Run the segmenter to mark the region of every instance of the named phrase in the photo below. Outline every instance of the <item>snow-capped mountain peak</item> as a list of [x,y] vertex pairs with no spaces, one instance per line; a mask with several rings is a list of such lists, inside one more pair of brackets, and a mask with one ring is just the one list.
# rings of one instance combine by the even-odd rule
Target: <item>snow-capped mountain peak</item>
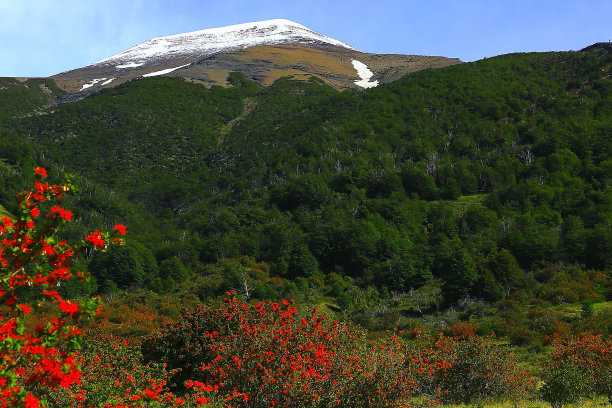
[[130,48],[122,52],[97,62],[91,65],[113,65],[118,69],[134,68],[160,60],[172,58],[202,58],[216,53],[262,45],[292,44],[296,45],[323,44],[331,45],[357,51],[354,47],[313,31],[304,26],[286,19],[274,19],[262,21],[201,30],[192,32],[155,38]]
[[312,30],[302,25],[286,19],[275,19],[201,30],[154,38],[90,65],[57,74],[52,77],[60,88],[67,92],[61,102],[69,102],[86,97],[101,90],[146,78],[164,76],[183,78],[189,82],[209,86],[232,86],[230,74],[236,72],[262,86],[267,86],[282,78],[309,81],[313,79],[322,80],[337,90],[371,88],[383,83],[390,82],[412,72],[425,68],[442,67],[458,63],[460,60],[441,57],[389,54],[372,54],[363,52],[347,44]]

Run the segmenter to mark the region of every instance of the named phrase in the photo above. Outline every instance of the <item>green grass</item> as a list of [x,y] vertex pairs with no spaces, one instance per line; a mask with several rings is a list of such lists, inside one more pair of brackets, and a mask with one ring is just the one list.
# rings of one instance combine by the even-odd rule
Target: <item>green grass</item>
[[612,309],[612,301],[607,301],[609,302],[605,302],[597,303],[593,304],[593,310],[594,314],[596,314],[604,312],[609,310]]
[[451,206],[452,211],[455,216],[460,216],[464,214],[470,207],[477,206],[483,206],[483,202],[489,194],[475,194],[471,195],[466,195],[458,197],[456,200],[448,201],[443,201]]
[[[552,406],[548,403],[543,401],[537,400],[502,401],[499,401],[487,403],[469,404],[460,404],[440,405],[440,407],[457,408],[549,408]],[[605,397],[597,397],[591,400],[583,400],[573,404],[568,404],[564,405],[564,408],[584,408],[607,407],[612,406]]]
[[552,307],[553,311],[560,312],[564,319],[569,320],[574,320],[580,318],[582,313],[582,307],[580,303],[569,303],[565,304],[562,304]]

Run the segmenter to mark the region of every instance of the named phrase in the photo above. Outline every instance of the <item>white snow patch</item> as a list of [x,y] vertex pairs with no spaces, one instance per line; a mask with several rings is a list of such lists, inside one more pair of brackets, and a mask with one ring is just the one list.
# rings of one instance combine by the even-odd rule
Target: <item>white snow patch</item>
[[154,72],[142,75],[144,76],[142,77],[149,77],[163,75],[171,72],[176,70],[187,66],[191,64],[186,64],[178,67],[166,69],[159,71]]
[[106,85],[110,83],[114,80],[116,79],[114,78],[110,78],[110,79],[106,81],[101,84],[102,86]]
[[379,84],[378,80],[370,81],[371,77],[374,75],[367,65],[357,60],[352,60],[352,64],[361,80],[354,81],[355,84],[363,88],[372,88],[378,86]]
[[134,68],[138,67],[144,64],[143,62],[139,63],[135,62],[127,62],[129,63],[118,65],[116,67],[117,69],[121,69]]
[[98,79],[93,79],[90,83],[86,84],[85,83],[80,91],[82,91],[93,86],[98,83],[107,79],[108,78],[102,78]]
[[189,57],[195,56],[200,58],[221,52],[261,45],[276,44],[299,43],[303,44],[322,43],[329,44],[358,51],[357,49],[339,41],[313,31],[297,23],[283,19],[270,20],[227,26],[168,36],[154,38],[91,65],[110,64],[116,64],[116,67],[130,68],[134,66],[136,60],[143,63],[162,58]]

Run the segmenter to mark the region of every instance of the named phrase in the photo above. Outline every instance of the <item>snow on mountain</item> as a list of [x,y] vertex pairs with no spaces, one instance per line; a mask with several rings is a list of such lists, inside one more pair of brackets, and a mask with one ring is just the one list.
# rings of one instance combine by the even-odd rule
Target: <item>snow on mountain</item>
[[92,87],[96,84],[102,81],[104,81],[108,78],[98,78],[92,80],[88,83],[83,85],[81,91]]
[[270,20],[227,26],[168,36],[155,38],[130,48],[122,52],[92,64],[91,66],[102,65],[113,65],[118,69],[123,69],[136,67],[162,59],[174,58],[205,57],[215,53],[261,45],[284,44],[296,44],[305,45],[322,43],[346,48],[355,51],[360,51],[351,46],[329,37],[315,32],[300,24],[284,19]]
[[191,64],[186,64],[184,65],[172,68],[162,70],[146,74],[143,75],[143,77],[148,77],[164,75],[171,72],[176,70],[187,66]]
[[356,71],[358,75],[361,79],[357,81],[354,81],[355,84],[363,88],[370,88],[378,86],[379,80],[371,81],[372,76],[374,75],[367,65],[357,60],[352,60],[352,64]]
[[125,64],[121,65],[117,65],[116,68],[118,69],[135,68],[140,66],[144,64],[142,63],[137,63],[132,62]]

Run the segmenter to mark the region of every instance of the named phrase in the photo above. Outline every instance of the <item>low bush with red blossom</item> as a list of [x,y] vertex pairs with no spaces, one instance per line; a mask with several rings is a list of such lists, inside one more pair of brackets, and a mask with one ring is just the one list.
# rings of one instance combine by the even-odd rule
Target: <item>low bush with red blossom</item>
[[447,337],[439,335],[435,338],[429,338],[413,350],[406,360],[406,370],[410,372],[418,385],[418,392],[430,396],[440,402],[461,403],[470,403],[503,399],[519,399],[527,396],[534,386],[534,380],[517,368],[516,362],[507,349],[496,342],[494,337],[485,338],[479,337]]
[[163,365],[154,363],[143,364],[139,347],[127,343],[125,339],[116,336],[104,334],[100,336],[86,336],[83,349],[79,356],[81,367],[81,381],[68,388],[58,388],[47,391],[46,399],[51,406],[81,408],[94,407],[139,407],[144,406],[171,407],[187,407],[206,406],[213,401],[205,395],[207,390],[201,390],[194,384],[190,386],[197,391],[197,395],[191,392],[179,397],[170,391],[166,384],[171,372],[167,371]]
[[550,363],[545,374],[545,383],[541,390],[541,396],[554,406],[560,406],[567,403],[571,403],[595,394],[603,395],[612,398],[612,338],[591,334],[581,334],[572,336],[553,342],[554,350],[551,355]]
[[469,322],[458,322],[454,324],[443,329],[443,334],[448,337],[459,337],[469,339],[475,336],[475,330],[473,325]]
[[315,312],[300,316],[291,301],[263,303],[248,305],[230,295],[226,299],[225,307],[203,307],[184,314],[178,322],[169,325],[143,342],[143,354],[147,360],[167,364],[169,368],[178,370],[173,378],[174,387],[179,390],[183,384],[194,384],[216,390],[230,407],[266,407],[270,406],[291,407],[345,407],[396,406],[410,394],[415,385],[402,368],[405,349],[394,339],[385,344],[374,344],[367,342],[362,331],[330,320]]
[[403,334],[406,338],[411,339],[417,339],[422,338],[426,336],[426,330],[418,327],[414,327],[407,330],[403,332]]

